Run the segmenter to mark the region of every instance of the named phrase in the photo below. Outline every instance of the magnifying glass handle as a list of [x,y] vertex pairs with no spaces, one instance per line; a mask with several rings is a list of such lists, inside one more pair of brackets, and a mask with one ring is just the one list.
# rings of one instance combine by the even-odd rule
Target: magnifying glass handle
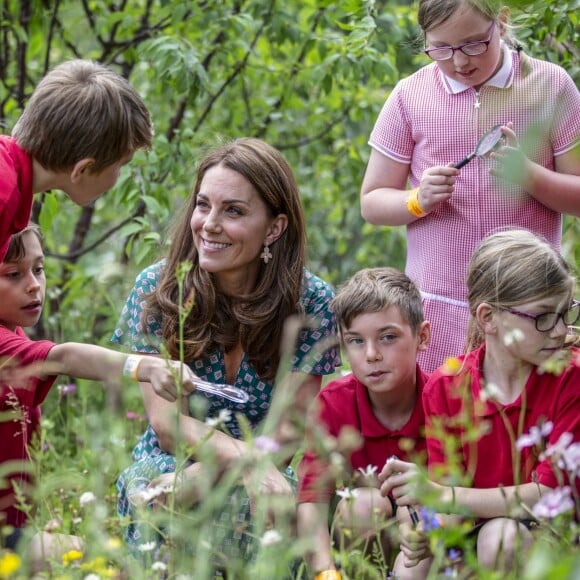
[[473,153],[468,156],[459,162],[453,165],[453,167],[457,169],[461,169],[463,167],[467,164],[474,158],[475,154],[474,155]]

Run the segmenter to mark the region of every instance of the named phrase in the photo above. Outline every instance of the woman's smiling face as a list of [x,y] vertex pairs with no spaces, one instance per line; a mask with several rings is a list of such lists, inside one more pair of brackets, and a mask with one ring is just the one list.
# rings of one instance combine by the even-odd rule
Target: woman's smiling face
[[282,214],[273,218],[266,204],[249,181],[239,173],[219,164],[206,171],[200,186],[191,220],[191,228],[201,268],[216,275],[216,279],[223,290],[227,292],[250,292],[254,287],[260,267],[260,255],[266,243],[271,244],[285,230],[286,216]]

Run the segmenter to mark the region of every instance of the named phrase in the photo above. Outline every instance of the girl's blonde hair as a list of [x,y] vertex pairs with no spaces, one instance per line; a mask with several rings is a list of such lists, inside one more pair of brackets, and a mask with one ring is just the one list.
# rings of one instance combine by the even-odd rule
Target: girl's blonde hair
[[494,307],[514,307],[524,303],[539,300],[556,295],[572,295],[575,287],[575,278],[569,266],[562,256],[545,240],[524,229],[516,229],[494,233],[484,239],[474,253],[471,259],[467,275],[468,300],[470,311],[470,325],[467,344],[467,352],[483,343],[483,335],[475,320],[476,310],[481,303],[487,303]]
[[468,6],[480,14],[488,20],[502,21],[506,28],[503,39],[513,48],[519,48],[519,44],[513,35],[512,28],[509,23],[509,9],[496,0],[420,0],[417,16],[420,26],[425,33],[442,24],[457,12],[457,10],[463,6]]

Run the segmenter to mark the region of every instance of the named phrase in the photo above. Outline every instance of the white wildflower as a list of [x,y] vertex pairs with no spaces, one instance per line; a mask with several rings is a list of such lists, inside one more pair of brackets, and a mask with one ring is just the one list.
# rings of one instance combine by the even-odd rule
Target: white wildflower
[[221,409],[217,417],[209,417],[205,419],[205,423],[208,427],[212,428],[216,428],[230,421],[232,417],[232,412],[228,409]]
[[260,541],[261,545],[265,547],[274,545],[280,543],[282,540],[282,536],[276,529],[266,530]]
[[366,477],[370,477],[374,476],[377,472],[378,470],[377,466],[368,464],[364,469],[359,467],[358,470],[362,475]]
[[44,527],[44,531],[48,532],[52,532],[58,530],[62,525],[62,520],[59,518],[53,518],[46,523]]
[[101,577],[98,575],[93,573],[89,573],[91,574],[86,575],[83,580],[101,580]]
[[154,550],[156,546],[156,542],[152,541],[150,542],[141,544],[137,546],[138,551],[143,552],[148,552]]
[[158,497],[164,494],[171,493],[173,490],[173,486],[169,485],[159,485],[151,488],[147,488],[143,489],[131,494],[130,499],[132,503],[143,504],[149,504],[153,500]]
[[525,338],[524,333],[520,329],[514,328],[513,329],[509,329],[506,333],[504,337],[504,345],[509,346],[522,342]]
[[77,525],[81,523],[82,522],[82,518],[80,517],[76,517],[72,519],[72,523],[75,525]]
[[152,564],[151,569],[152,571],[163,572],[167,570],[167,565],[161,561],[157,561]]
[[480,397],[482,401],[489,401],[498,400],[501,393],[500,389],[495,383],[491,382],[486,382],[483,388],[480,393]]
[[230,421],[231,421],[232,416],[232,412],[228,409],[222,409],[219,411],[218,420],[222,423],[226,423]]
[[353,499],[357,497],[358,495],[358,490],[345,487],[345,488],[340,489],[336,490],[336,494],[343,499]]
[[85,507],[89,505],[94,503],[96,500],[96,496],[91,491],[87,491],[82,494],[79,499],[79,504],[81,507]]

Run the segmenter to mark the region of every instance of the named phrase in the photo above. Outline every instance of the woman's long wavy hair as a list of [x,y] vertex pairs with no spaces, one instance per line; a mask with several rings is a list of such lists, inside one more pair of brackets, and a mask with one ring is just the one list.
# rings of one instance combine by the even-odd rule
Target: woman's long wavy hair
[[[187,262],[192,266],[186,277],[182,293],[191,307],[184,326],[184,345],[185,361],[190,361],[213,352],[220,347],[229,352],[239,343],[262,378],[271,380],[275,376],[281,356],[280,347],[284,323],[290,314],[301,314],[300,297],[306,248],[306,235],[304,214],[296,181],[290,167],[279,151],[259,139],[243,138],[224,145],[209,153],[200,164],[193,193],[173,227],[170,247],[158,287],[147,299],[143,317],[154,316],[160,318],[164,343],[171,357],[179,358],[179,291],[176,273],[182,263]],[[232,297],[220,291],[212,274],[200,268],[199,259],[190,224],[202,180],[209,169],[219,165],[235,171],[249,181],[265,203],[272,215],[286,214],[288,221],[287,229],[270,247],[273,257],[267,264],[261,263],[256,286],[250,294]]]

